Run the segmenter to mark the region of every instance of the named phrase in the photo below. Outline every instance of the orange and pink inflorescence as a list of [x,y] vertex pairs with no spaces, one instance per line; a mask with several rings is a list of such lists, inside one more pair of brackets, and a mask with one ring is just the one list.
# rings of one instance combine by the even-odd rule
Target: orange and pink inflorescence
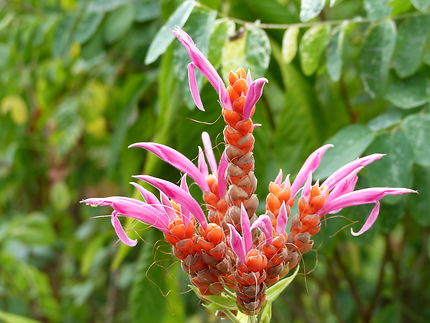
[[[289,175],[284,178],[281,170],[269,187],[264,215],[256,216],[259,203],[256,193],[257,180],[254,174],[254,161],[253,150],[255,141],[253,133],[258,124],[254,124],[252,120],[256,104],[262,94],[265,78],[254,79],[242,69],[229,73],[227,88],[214,68],[184,31],[178,28],[172,31],[188,52],[191,62],[188,66],[189,87],[197,108],[204,110],[195,76],[196,68],[205,76],[218,93],[225,125],[224,131],[225,149],[219,161],[216,161],[209,136],[205,131],[202,135],[203,149],[199,148],[198,166],[178,151],[160,144],[145,142],[130,145],[146,149],[184,173],[179,186],[165,180],[146,175],[134,176],[160,190],[160,198],[136,183],[132,183],[140,192],[144,201],[123,197],[89,198],[84,203],[95,206],[107,205],[113,208],[111,220],[120,241],[132,247],[138,242],[129,238],[118,219],[119,215],[136,219],[163,231],[165,240],[172,245],[174,255],[181,261],[182,267],[199,291],[199,296],[218,295],[227,290],[235,293],[238,307],[246,315],[257,315],[265,302],[266,290],[299,264],[302,255],[311,250],[313,244],[312,237],[319,232],[322,218],[350,206],[370,203],[375,205],[362,228],[357,232],[350,231],[354,235],[361,235],[375,223],[380,207],[379,200],[388,195],[395,195],[416,192],[410,189],[379,187],[355,190],[358,172],[367,165],[381,158],[382,154],[375,154],[354,160],[336,171],[321,184],[317,181],[313,184],[312,175],[317,168],[324,154],[333,145],[324,145],[309,156],[291,184]],[[201,189],[206,208],[205,212],[188,191],[187,176]],[[291,209],[297,203],[299,213],[291,217]]]

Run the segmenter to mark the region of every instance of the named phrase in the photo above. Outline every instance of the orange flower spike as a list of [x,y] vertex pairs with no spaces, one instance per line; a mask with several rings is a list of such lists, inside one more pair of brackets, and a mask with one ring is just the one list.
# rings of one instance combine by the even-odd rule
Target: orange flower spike
[[223,109],[222,112],[224,119],[228,125],[235,126],[242,118],[242,116],[237,112],[233,110],[231,110]]
[[237,74],[232,71],[230,71],[228,77],[229,82],[230,84],[234,84],[239,78]]
[[227,90],[229,94],[230,100],[233,102],[240,97],[240,93],[239,93],[231,86],[229,86],[228,85]]
[[240,68],[236,70],[236,73],[239,78],[245,79],[247,75],[244,69],[242,68]]
[[216,245],[217,245],[222,242],[225,238],[224,232],[220,226],[216,224],[212,223],[210,223],[206,229],[205,235],[207,239],[207,240]]
[[240,96],[240,97],[233,101],[233,110],[239,113],[242,113],[245,101],[245,97],[244,96]]
[[274,214],[278,214],[279,210],[280,206],[281,208],[281,203],[277,197],[272,193],[269,193],[266,199],[266,208]]
[[277,196],[281,191],[281,187],[280,189],[279,185],[275,184],[274,182],[270,182],[269,187],[269,192]]
[[243,78],[239,78],[233,85],[233,87],[236,92],[242,94],[240,93],[245,93],[247,91],[248,87],[246,80]]
[[246,264],[249,270],[253,272],[259,272],[266,268],[267,264],[267,260],[266,256],[262,254],[259,250],[255,249],[251,249],[246,256]]

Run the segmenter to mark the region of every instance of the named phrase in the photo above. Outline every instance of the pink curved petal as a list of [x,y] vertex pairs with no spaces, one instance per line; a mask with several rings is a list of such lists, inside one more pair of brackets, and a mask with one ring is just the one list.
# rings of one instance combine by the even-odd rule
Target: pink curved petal
[[354,232],[351,227],[351,233],[353,236],[357,236],[362,234],[371,228],[375,222],[379,214],[380,208],[380,204],[378,200],[375,204],[375,206],[372,210],[370,214],[362,228],[357,232]]
[[280,169],[278,174],[274,182],[276,185],[280,186],[282,183],[283,174],[282,169]]
[[277,234],[281,234],[285,232],[286,227],[288,220],[288,216],[287,209],[284,201],[282,203],[279,214],[277,218],[276,231]]
[[179,203],[183,207],[190,211],[194,216],[203,228],[207,228],[207,221],[203,212],[200,206],[196,200],[189,194],[179,187],[165,180],[146,175],[142,175],[138,176],[134,176],[134,177],[142,180],[162,191],[170,198]]
[[181,180],[180,187],[185,191],[188,193],[189,193],[189,189],[186,179],[187,175],[185,173],[181,178]]
[[232,249],[240,261],[241,262],[245,264],[246,262],[244,244],[242,238],[235,228],[231,224],[227,224],[230,229],[230,244]]
[[259,228],[264,234],[265,235],[266,243],[272,243],[272,224],[270,219],[267,215],[263,214],[258,217],[254,222],[251,227],[251,231],[255,229],[255,228]]
[[353,191],[358,180],[358,176],[357,175],[363,168],[364,167],[359,167],[353,171],[347,176],[345,177],[336,184],[333,189],[330,193],[328,197],[328,201],[333,200],[338,197],[347,193],[349,193]]
[[243,203],[241,203],[241,226],[243,239],[244,241],[245,251],[246,255],[252,248],[252,235],[250,229],[250,223],[248,215],[243,205]]
[[218,193],[220,198],[224,198],[227,188],[226,173],[228,165],[228,162],[225,150],[222,155],[219,163],[218,172]]
[[198,109],[202,111],[206,111],[205,110],[202,103],[196,78],[194,67],[195,67],[193,63],[189,63],[188,66],[188,74],[189,86],[192,97]]
[[309,199],[312,187],[312,173],[309,173],[308,177],[304,185],[303,184],[302,197],[303,197],[308,201]]
[[176,217],[176,213],[173,208],[168,197],[162,192],[160,192],[160,199],[162,203],[164,209],[170,220],[174,220]]
[[363,204],[375,203],[384,197],[388,195],[396,195],[414,193],[418,193],[412,189],[400,188],[376,187],[373,188],[368,188],[355,191],[345,194],[327,203],[318,213],[322,216],[334,210],[340,210],[346,207]]
[[129,183],[136,188],[137,188],[142,197],[143,197],[148,204],[158,209],[159,210],[164,210],[164,209],[161,204],[157,197],[152,193],[144,188],[140,185],[136,183],[132,182]]
[[164,145],[148,142],[141,142],[130,145],[129,147],[139,147],[150,151],[156,155],[161,159],[169,163],[176,168],[181,171],[189,175],[197,184],[204,192],[209,190],[206,180],[206,176],[200,172],[198,168],[185,156],[174,149]]
[[299,189],[309,176],[309,173],[313,173],[319,165],[322,158],[325,153],[329,148],[334,146],[330,144],[326,144],[315,151],[309,156],[300,170],[295,179],[291,187],[292,193],[293,198]]
[[216,70],[212,65],[196,46],[194,42],[188,34],[181,29],[182,28],[176,27],[172,32],[178,39],[187,51],[190,58],[195,67],[205,76],[220,96],[221,102],[224,108],[231,110],[231,103],[229,98],[228,93],[225,87],[222,79],[219,75]]
[[130,239],[126,234],[117,216],[117,212],[113,212],[111,218],[111,222],[118,237],[123,243],[129,246],[133,247],[137,244],[137,240]]
[[217,174],[217,163],[214,154],[213,149],[209,135],[207,132],[203,132],[202,135],[202,140],[204,148],[206,158],[209,164],[212,174]]
[[252,116],[251,115],[252,109],[257,102],[260,98],[262,96],[264,84],[268,82],[269,81],[265,78],[259,78],[252,82],[249,87],[248,90],[245,101],[243,109],[243,119],[247,119]]
[[347,176],[356,169],[361,167],[361,168],[366,166],[383,157],[386,154],[371,154],[373,155],[366,156],[355,160],[345,165],[336,171],[331,175],[323,182],[322,186],[327,186],[331,189],[341,180],[346,176]]
[[208,175],[208,167],[202,150],[201,147],[198,147],[199,151],[198,158],[198,168],[201,174],[203,174],[206,178]]
[[282,185],[284,189],[291,188],[290,178],[290,174],[288,174],[285,179]]

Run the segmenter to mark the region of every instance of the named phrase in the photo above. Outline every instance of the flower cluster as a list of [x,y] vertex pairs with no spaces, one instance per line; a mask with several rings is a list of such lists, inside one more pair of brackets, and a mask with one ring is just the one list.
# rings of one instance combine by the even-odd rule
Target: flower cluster
[[[173,32],[188,52],[191,62],[188,66],[188,75],[191,94],[197,107],[204,110],[196,80],[195,68],[203,74],[218,93],[223,117],[226,124],[224,131],[225,149],[219,161],[215,157],[210,138],[206,132],[202,133],[203,150],[199,146],[198,166],[175,149],[157,143],[143,142],[130,145],[148,150],[183,173],[180,185],[147,175],[140,175],[134,177],[151,185],[160,192],[160,198],[136,183],[132,183],[139,191],[144,201],[123,197],[91,198],[82,202],[94,206],[109,205],[113,210],[111,218],[112,224],[120,240],[131,247],[138,242],[129,238],[118,220],[119,215],[136,219],[156,228],[164,233],[165,240],[173,246],[173,253],[181,262],[183,270],[189,275],[192,283],[197,287],[202,298],[208,295],[218,295],[227,290],[235,293],[238,308],[247,315],[257,315],[265,302],[267,288],[274,284],[298,264],[303,254],[313,247],[312,236],[319,232],[321,219],[328,214],[336,213],[346,207],[361,204],[375,204],[363,227],[352,235],[360,235],[372,226],[379,213],[379,200],[385,196],[415,192],[405,188],[384,188],[378,187],[355,190],[358,172],[367,165],[381,158],[382,154],[375,154],[355,160],[336,171],[321,184],[317,181],[313,184],[313,175],[325,153],[333,145],[326,145],[318,149],[309,156],[291,184],[289,175],[284,178],[282,171],[269,186],[269,192],[266,198],[265,214],[256,215],[259,202],[255,192],[258,183],[254,173],[254,129],[259,125],[252,122],[256,103],[262,95],[263,87],[267,81],[264,77],[254,80],[242,68],[229,74],[227,88],[215,69],[194,44],[193,40],[183,31],[177,27]],[[187,181],[188,176],[201,189],[206,211],[190,194]],[[291,217],[291,209],[297,203],[299,213]],[[288,221],[291,227],[286,230]]]

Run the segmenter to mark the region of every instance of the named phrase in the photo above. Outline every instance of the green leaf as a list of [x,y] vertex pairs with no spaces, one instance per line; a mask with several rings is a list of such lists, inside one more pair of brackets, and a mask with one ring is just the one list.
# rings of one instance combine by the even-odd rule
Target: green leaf
[[373,98],[381,94],[385,90],[388,74],[390,60],[393,53],[396,39],[396,28],[394,22],[391,20],[386,20],[378,24],[371,26],[365,38],[360,59],[360,75],[366,91],[369,95]]
[[160,17],[161,12],[160,11],[160,4],[158,0],[146,0],[142,1],[136,2],[132,5],[134,5],[135,15],[135,20],[139,22],[146,22],[157,18]]
[[414,7],[419,10],[423,12],[427,12],[430,7],[430,0],[410,0]]
[[334,136],[326,141],[326,143],[334,144],[334,147],[328,150],[315,173],[315,178],[323,179],[327,177],[340,167],[360,156],[371,143],[374,139],[374,135],[367,126],[360,125],[351,125],[342,129]]
[[300,19],[302,22],[307,21],[319,15],[322,10],[324,6],[325,0],[301,0]]
[[111,11],[121,6],[133,3],[136,0],[93,0],[89,2],[88,9],[89,12],[104,12]]
[[23,217],[18,217],[8,223],[6,234],[7,239],[15,239],[20,241],[27,245],[35,246],[38,245],[51,245],[55,240],[55,234],[52,227],[48,217],[46,215],[39,213],[33,213]]
[[334,29],[331,37],[327,47],[326,58],[327,56],[327,70],[329,75],[331,79],[335,82],[339,81],[341,73],[343,62],[343,51],[345,31],[347,24],[344,23]]
[[426,167],[430,166],[430,115],[428,114],[423,115],[417,114],[413,114],[404,119],[401,125],[403,131],[408,139],[414,153],[415,162],[420,165]]
[[[366,152],[367,154],[376,153],[384,153],[387,155],[383,158],[368,166],[365,168],[367,182],[369,187],[410,187],[412,176],[411,171],[412,173],[413,153],[408,140],[402,131],[396,131],[396,132],[379,135],[370,146]],[[403,197],[399,196],[390,196],[383,199],[383,201],[389,204],[394,204],[400,201]]]
[[264,75],[269,65],[271,52],[270,42],[268,37],[266,33],[263,29],[253,27],[248,29],[245,48],[245,63],[243,67],[250,70],[254,79],[260,77]]
[[414,170],[414,180],[412,188],[416,190],[420,193],[418,194],[410,194],[408,197],[408,207],[412,216],[416,222],[423,226],[427,226],[430,225],[430,215],[428,203],[428,198],[425,197],[430,196],[430,169],[427,167],[416,167]]
[[266,294],[266,298],[268,303],[274,302],[280,295],[285,289],[287,287],[288,287],[295,278],[299,270],[298,264],[293,274],[287,277],[280,280],[272,286],[267,289]]
[[210,36],[209,44],[208,59],[216,69],[221,65],[223,48],[228,39],[228,37],[234,33],[235,29],[235,24],[233,21],[226,19],[219,19],[214,22]]
[[[211,29],[216,17],[216,12],[214,11],[209,12],[200,10],[195,10],[190,16],[184,28],[185,31],[189,34],[203,54],[206,55],[208,51],[210,34]],[[181,96],[186,104],[191,110],[195,105],[189,89],[189,84],[187,76],[187,66],[190,61],[189,55],[183,46],[178,42],[176,42],[174,56],[175,74],[176,74],[181,92]],[[203,78],[201,73],[196,73],[197,84],[201,87]]]
[[40,321],[38,321],[22,316],[7,312],[1,311],[0,312],[0,320],[4,323],[40,323]]
[[69,207],[71,200],[70,191],[65,181],[58,181],[51,187],[50,192],[50,197],[51,203],[56,210],[60,211],[64,211]]
[[116,41],[122,37],[129,29],[133,22],[135,15],[135,11],[133,6],[123,6],[118,8],[114,11],[110,13],[105,23],[104,34],[105,39],[108,43],[112,43]]
[[104,16],[103,13],[94,12],[85,13],[80,20],[78,24],[74,33],[74,39],[77,43],[82,44],[89,40],[93,36],[101,22]]
[[268,305],[264,306],[261,312],[260,319],[260,323],[269,323],[271,322],[272,312],[272,308],[271,304],[266,304]]
[[367,13],[367,17],[371,20],[376,20],[381,19],[390,15],[391,11],[391,7],[388,4],[390,0],[364,0],[364,7]]
[[270,43],[267,35],[264,30],[250,26],[241,37],[228,41],[225,45],[223,51],[223,57],[222,76],[227,80],[228,73],[241,67],[246,70],[250,70],[253,78],[259,77],[263,76],[269,64],[271,51]]
[[54,33],[54,39],[52,42],[52,48],[53,56],[57,57],[61,56],[65,56],[68,52],[70,48],[73,34],[73,26],[77,18],[71,16],[67,16],[62,18],[56,27]]
[[297,27],[289,27],[284,33],[282,41],[282,57],[285,64],[289,64],[293,60],[296,55],[297,51],[297,39],[299,32],[299,28]]
[[423,53],[426,41],[430,31],[430,16],[421,15],[419,16],[412,16],[407,18],[399,25],[396,46],[393,58],[394,68],[397,73],[400,77],[407,77],[415,73],[421,64],[421,60]]
[[189,17],[192,11],[196,4],[194,1],[186,1],[181,4],[169,18],[166,23],[158,32],[152,42],[148,50],[145,60],[145,64],[149,64],[155,61],[160,55],[164,53],[174,38],[174,36],[170,30],[177,26],[181,27],[185,24]]
[[420,106],[428,102],[430,98],[430,79],[420,74],[416,74],[404,80],[395,77],[391,78],[388,87],[385,98],[394,105],[400,108],[408,109]]
[[378,131],[386,129],[394,126],[400,124],[402,118],[402,114],[400,110],[396,109],[393,109],[369,121],[368,126],[372,131]]
[[327,25],[315,25],[306,31],[300,43],[300,60],[302,69],[305,75],[312,75],[316,70],[319,64],[320,58],[326,47],[328,43],[330,34],[330,27]]

